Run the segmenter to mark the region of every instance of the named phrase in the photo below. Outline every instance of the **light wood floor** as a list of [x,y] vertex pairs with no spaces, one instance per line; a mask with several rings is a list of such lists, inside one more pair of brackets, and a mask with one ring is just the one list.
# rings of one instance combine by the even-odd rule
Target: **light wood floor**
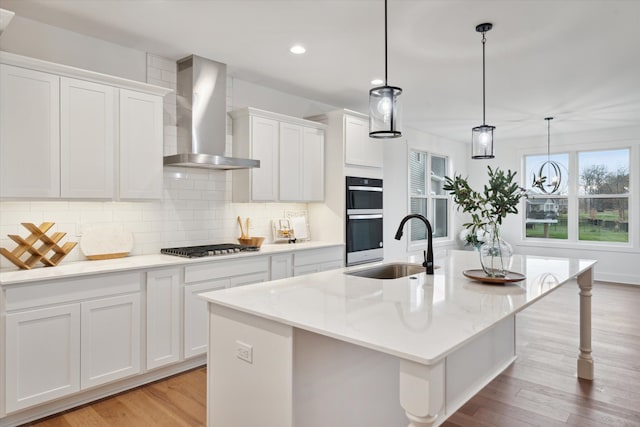
[[[577,287],[564,286],[517,316],[517,361],[446,421],[442,427],[507,427],[538,426],[545,427],[568,426],[594,427],[615,426],[640,426],[640,287],[595,283],[593,294],[593,353],[596,363],[596,378],[593,382],[576,379],[576,360],[578,349],[578,321],[579,305]],[[200,368],[30,424],[43,427],[130,426],[187,426],[204,425],[206,418],[206,369]]]

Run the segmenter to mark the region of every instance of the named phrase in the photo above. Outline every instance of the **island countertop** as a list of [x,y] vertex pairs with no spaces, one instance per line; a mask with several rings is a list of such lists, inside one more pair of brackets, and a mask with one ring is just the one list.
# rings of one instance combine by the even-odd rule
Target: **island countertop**
[[[396,279],[382,280],[349,275],[343,273],[369,268],[373,265],[334,270],[241,287],[208,292],[200,295],[209,302],[250,314],[427,365],[436,363],[473,338],[507,317],[521,310],[578,275],[593,267],[595,260],[515,255],[510,270],[526,275],[526,279],[517,283],[494,285],[479,283],[463,276],[463,270],[481,268],[477,251],[448,251],[444,257],[435,259],[436,268],[434,276],[428,276],[424,273]],[[408,262],[421,262],[419,258],[411,257]]]

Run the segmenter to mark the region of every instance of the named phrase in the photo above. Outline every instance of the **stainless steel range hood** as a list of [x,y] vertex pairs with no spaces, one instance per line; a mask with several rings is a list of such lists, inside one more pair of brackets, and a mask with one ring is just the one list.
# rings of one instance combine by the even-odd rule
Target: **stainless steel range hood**
[[226,64],[191,55],[178,61],[177,86],[177,133],[178,153],[164,157],[164,166],[175,166],[225,170],[232,169],[247,169],[261,166],[259,160],[229,157],[225,156],[226,136]]

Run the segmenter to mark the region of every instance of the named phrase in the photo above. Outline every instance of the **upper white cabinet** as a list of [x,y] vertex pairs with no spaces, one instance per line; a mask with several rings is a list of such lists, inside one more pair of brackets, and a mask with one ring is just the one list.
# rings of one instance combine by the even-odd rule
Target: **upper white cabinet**
[[234,120],[233,127],[233,154],[237,157],[245,157],[260,160],[260,168],[233,171],[233,198],[234,202],[264,201],[308,202],[324,200],[324,125],[318,123],[297,118],[250,108],[246,108],[231,113]]
[[120,105],[119,172],[119,190],[120,198],[133,199],[158,199],[162,198],[163,150],[163,103],[161,97],[128,90],[120,89]]
[[163,131],[162,98],[170,90],[146,84],[7,53],[0,52],[0,197],[8,198],[159,199],[162,195],[162,135]]
[[380,140],[369,137],[369,125],[368,118],[353,114],[344,114],[344,134],[345,164],[351,165],[382,168],[383,166],[383,146]]
[[117,90],[110,86],[68,78],[60,78],[60,138],[60,172],[61,186],[60,195],[64,198],[114,198],[114,163],[116,139],[116,129],[115,102]]
[[59,78],[51,74],[0,64],[0,197],[53,198],[60,196],[60,140],[59,121],[60,113],[59,90]]

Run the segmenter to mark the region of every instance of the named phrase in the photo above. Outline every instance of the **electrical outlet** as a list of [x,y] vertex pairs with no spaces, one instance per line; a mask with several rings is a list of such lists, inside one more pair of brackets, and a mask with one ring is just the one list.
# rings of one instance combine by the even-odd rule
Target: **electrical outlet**
[[236,340],[236,357],[249,363],[252,364],[253,361],[252,346],[241,341]]

